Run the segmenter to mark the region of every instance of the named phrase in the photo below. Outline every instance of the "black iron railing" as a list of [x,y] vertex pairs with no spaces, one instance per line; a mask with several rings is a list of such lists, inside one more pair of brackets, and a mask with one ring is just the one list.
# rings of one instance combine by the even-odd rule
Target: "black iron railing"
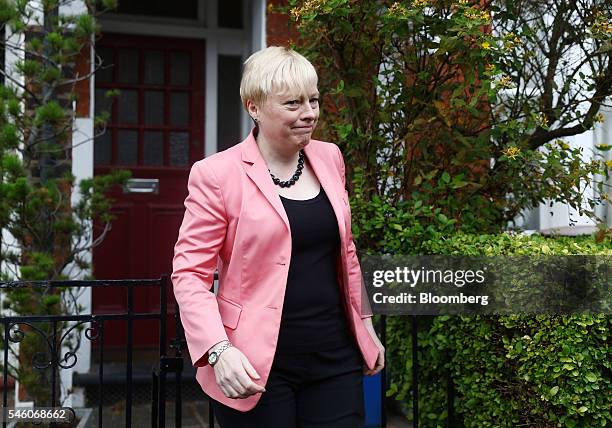
[[[59,371],[73,368],[77,361],[76,353],[61,356],[62,343],[71,331],[79,325],[90,324],[85,331],[85,338],[91,341],[98,341],[98,358],[100,363],[98,369],[98,426],[103,428],[104,358],[104,345],[105,323],[112,320],[122,320],[127,322],[127,350],[125,389],[126,396],[125,409],[125,427],[132,427],[133,355],[133,321],[147,319],[158,320],[160,328],[159,341],[159,361],[152,369],[151,422],[153,428],[164,428],[166,423],[166,410],[167,380],[169,375],[174,375],[175,399],[174,427],[182,427],[182,403],[181,388],[186,342],[178,308],[174,310],[175,336],[169,343],[172,356],[167,351],[167,313],[169,280],[166,274],[157,279],[149,280],[103,280],[81,281],[26,281],[0,282],[0,291],[26,287],[124,287],[127,291],[127,309],[125,313],[72,315],[8,316],[0,317],[0,323],[3,333],[3,361],[7,363],[10,344],[22,341],[26,334],[20,327],[27,326],[33,334],[44,334],[36,327],[36,323],[51,323],[51,337],[43,337],[49,345],[44,365],[33,361],[40,369],[52,369],[51,407],[57,407],[59,400],[56,393],[56,381]],[[418,376],[419,372],[417,339],[418,327],[417,317],[409,318],[412,325],[412,371],[413,427],[418,427]],[[159,288],[160,310],[156,312],[138,313],[134,311],[134,290],[141,287]],[[386,370],[381,373],[381,426],[386,428],[387,418],[385,410]],[[7,364],[3,364],[3,374],[4,386],[2,396],[2,404],[5,409],[8,403],[8,373]],[[452,379],[448,377],[449,426],[452,426],[452,400],[453,396]],[[382,315],[377,329],[380,333],[381,342],[386,346],[386,317]],[[57,325],[64,321],[76,322],[66,332],[58,331]],[[209,405],[209,426],[214,426],[214,413]]]
[[[39,315],[33,316],[21,315],[0,317],[0,324],[3,334],[3,378],[5,386],[2,393],[2,404],[5,409],[8,404],[8,373],[9,349],[11,345],[21,342],[28,334],[37,334],[48,346],[44,353],[35,355],[32,362],[33,367],[42,370],[51,370],[51,382],[50,407],[60,407],[57,386],[60,370],[68,370],[75,366],[78,357],[74,351],[61,355],[62,344],[74,329],[83,324],[89,324],[84,335],[88,341],[98,341],[98,358],[100,362],[98,370],[98,395],[100,399],[98,405],[98,427],[104,427],[103,411],[104,377],[104,347],[105,324],[109,321],[127,321],[127,331],[125,385],[126,398],[125,407],[125,427],[132,427],[133,354],[134,330],[133,322],[137,320],[158,320],[160,328],[159,343],[160,366],[158,372],[160,379],[157,398],[153,400],[153,406],[157,411],[156,419],[163,421],[165,416],[165,373],[173,366],[164,367],[164,363],[167,359],[166,350],[167,304],[168,275],[163,275],[159,279],[147,280],[103,280],[81,281],[22,281],[0,282],[0,290],[7,291],[19,288],[98,287],[124,287],[127,292],[127,301],[126,312],[105,314]],[[134,290],[143,287],[159,288],[160,310],[156,312],[137,313],[134,309]],[[58,331],[57,326],[63,322],[75,322],[67,331]],[[51,324],[50,334],[46,333],[36,326],[42,323]],[[27,326],[28,331],[21,330]]]

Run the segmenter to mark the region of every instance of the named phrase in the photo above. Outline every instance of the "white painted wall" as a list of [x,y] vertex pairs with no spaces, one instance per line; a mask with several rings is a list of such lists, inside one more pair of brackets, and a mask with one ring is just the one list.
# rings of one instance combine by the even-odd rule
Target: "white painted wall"
[[[5,48],[5,70],[6,75],[5,82],[6,86],[14,88],[17,93],[21,93],[20,86],[24,84],[24,79],[15,72],[15,63],[20,60],[24,60],[24,53],[21,49],[24,45],[24,36],[13,33],[11,27],[7,24],[6,31],[5,40],[9,46],[14,45],[15,49]],[[11,251],[19,253],[19,249],[15,248],[16,242],[13,236],[6,230],[2,230],[2,240],[1,244],[4,250],[10,247]],[[12,279],[18,278],[19,266],[14,264],[10,264],[3,260],[0,263],[0,269]],[[32,16],[28,22],[29,25],[40,23],[40,14],[33,10]],[[20,402],[17,392],[15,394],[15,406],[32,406],[34,402]],[[4,310],[1,305],[3,298],[2,293],[0,293],[0,315],[10,316],[15,314],[10,311]],[[9,353],[9,363],[18,367],[18,361]],[[19,353],[19,344],[15,343],[11,348],[15,353]],[[15,392],[19,391],[19,381],[16,382]],[[30,7],[37,5],[34,1]],[[23,149],[23,143],[20,143],[20,148]],[[24,110],[23,103],[20,111]],[[16,153],[21,157],[21,152]],[[5,358],[2,354],[0,358]]]
[[[249,3],[250,11],[247,7],[247,11],[250,19],[245,19],[245,22],[248,22],[250,26],[250,35],[251,41],[250,45],[244,44],[243,47],[243,60],[246,60],[250,54],[267,47],[266,32],[266,4],[265,0],[254,0]],[[246,137],[252,128],[253,124],[248,114],[243,113],[241,123],[241,134]]]
[[[607,144],[612,146],[612,107],[605,107],[600,110],[604,119],[604,123],[598,123],[594,131],[594,145]],[[597,207],[596,211],[598,216],[603,219],[605,219],[608,226],[612,227],[612,202],[608,200],[607,202]],[[597,178],[606,181],[607,187],[604,188],[604,193],[608,193],[608,198],[612,200],[612,177],[606,179],[602,176]],[[598,151],[603,157],[602,161],[612,161],[612,150],[608,151]]]
[[[217,124],[218,118],[217,111],[218,89],[218,66],[219,46],[220,42],[217,37],[206,37],[206,56],[205,79],[205,112],[204,116],[205,132],[205,151],[204,156],[206,157],[217,152],[217,137],[218,133]],[[209,31],[214,33],[217,28],[217,2],[211,0],[207,5],[207,20],[206,25]]]
[[[18,85],[23,85],[23,78],[14,73],[14,65],[16,61],[23,60],[24,56],[24,52],[19,50],[6,49],[5,54],[5,67],[4,72],[8,75],[5,79],[5,85],[14,89],[20,93]],[[11,28],[7,25],[5,37],[5,42],[10,45],[23,46],[24,40],[18,35],[12,34]],[[18,266],[14,265],[10,265],[4,260],[0,260],[0,268],[3,273],[7,273],[14,279],[18,271]],[[2,246],[4,250],[16,244],[14,238],[7,230],[2,230]],[[0,293],[0,303],[2,302],[2,293]],[[20,252],[18,249],[10,248],[14,251]],[[2,313],[2,306],[0,305],[0,313]],[[21,154],[18,151],[18,154],[21,158]],[[19,147],[23,147],[22,143]]]
[[[556,233],[564,235],[573,235],[593,233],[596,229],[596,223],[584,215],[580,215],[577,210],[564,203],[553,203],[552,207],[547,203],[543,203],[536,209],[524,212],[522,219],[520,215],[516,220],[517,226],[528,229],[536,229],[543,233]],[[612,108],[603,108],[601,112],[604,116],[604,122],[596,124],[593,130],[565,139],[572,148],[582,148],[582,160],[587,162],[595,158],[594,153],[600,153],[608,160],[612,160],[612,151],[605,152],[597,151],[594,146],[601,144],[612,144]],[[596,207],[596,214],[606,220],[608,225],[612,227],[612,203],[608,202]],[[592,198],[599,196],[591,185],[585,192],[585,196]],[[608,186],[608,193],[612,198],[612,188]],[[612,187],[612,179],[608,179],[607,185]],[[597,176],[595,180],[601,180],[606,177]],[[570,222],[576,223],[571,227]],[[584,208],[591,208],[585,204]]]
[[[89,117],[76,119],[73,130],[73,154],[72,172],[76,178],[76,183],[93,176],[93,101],[90,105],[90,112]],[[61,370],[62,380],[62,399],[66,400],[64,405],[71,407],[81,407],[85,405],[84,388],[74,388],[71,394],[67,389],[72,387],[73,372],[85,373],[90,370],[91,362],[91,343],[82,332],[80,346],[77,352],[77,363],[71,370]],[[77,291],[78,295],[77,304],[83,307],[83,314],[92,313],[91,288],[85,287]],[[91,270],[83,271],[72,265],[66,267],[66,273],[71,272],[70,279],[82,279],[86,276],[91,274]],[[79,202],[78,186],[75,186],[72,196],[73,205]],[[91,263],[91,252],[81,256]],[[91,245],[91,235],[86,242],[81,242],[80,245],[87,246]],[[91,78],[90,91],[93,95],[93,88],[94,80]],[[89,328],[92,324],[86,323],[85,328]],[[63,352],[68,351],[64,348]],[[91,63],[93,64],[93,57]]]
[[[552,207],[545,204],[541,204],[539,211],[540,230],[544,233],[559,233],[572,235],[584,233],[589,233],[596,224],[586,216],[581,216],[576,209],[570,207],[566,204],[562,203],[554,203]],[[588,132],[564,139],[569,143],[571,148],[581,148],[583,155],[582,157],[585,162],[591,158],[590,153],[593,147],[593,131],[586,131]],[[592,198],[594,195],[593,187],[589,187],[585,192],[585,197]],[[572,227],[570,223],[576,224]],[[588,208],[588,205],[583,208]]]

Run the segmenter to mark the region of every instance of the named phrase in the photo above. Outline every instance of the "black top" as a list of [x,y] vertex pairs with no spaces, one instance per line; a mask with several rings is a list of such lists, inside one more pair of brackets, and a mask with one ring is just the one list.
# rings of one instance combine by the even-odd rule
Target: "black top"
[[292,251],[281,321],[277,351],[281,353],[306,351],[316,349],[332,349],[353,340],[345,317],[336,270],[337,255],[340,247],[340,239],[336,217],[328,197],[322,188],[317,196],[307,200],[294,200],[280,196],[290,224],[292,241]]

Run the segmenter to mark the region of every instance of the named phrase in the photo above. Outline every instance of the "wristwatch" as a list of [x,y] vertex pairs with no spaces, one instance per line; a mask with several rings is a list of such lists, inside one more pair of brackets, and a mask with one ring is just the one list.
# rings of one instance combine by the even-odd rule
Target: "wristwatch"
[[217,362],[221,353],[233,345],[228,341],[225,341],[219,348],[209,352],[208,363],[212,366],[214,366]]

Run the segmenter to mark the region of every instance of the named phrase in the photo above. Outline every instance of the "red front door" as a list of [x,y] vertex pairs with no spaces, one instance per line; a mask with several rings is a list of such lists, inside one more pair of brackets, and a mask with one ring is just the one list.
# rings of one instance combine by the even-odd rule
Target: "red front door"
[[[103,68],[96,73],[95,96],[96,114],[108,109],[111,115],[104,135],[95,139],[94,173],[98,175],[107,173],[112,169],[131,169],[133,179],[131,191],[115,190],[108,195],[115,199],[112,210],[116,217],[102,244],[93,250],[93,273],[96,279],[154,278],[171,273],[173,249],[184,210],[183,202],[187,194],[186,185],[191,164],[203,157],[204,42],[198,40],[106,34],[96,43],[96,52],[104,61]],[[124,288],[114,287],[107,289],[93,288],[93,313],[118,313],[127,311],[127,294]],[[154,347],[159,341],[159,322],[150,320],[139,320],[134,322],[133,344],[137,347]],[[159,288],[145,288],[136,290],[134,297],[134,312],[159,311]],[[124,347],[127,341],[127,322],[112,321],[105,324],[105,347]],[[173,305],[169,305],[168,334],[171,338],[174,331]],[[120,89],[121,94],[111,102],[103,95],[110,89]],[[173,302],[171,284],[168,289],[169,300]],[[100,233],[100,224],[97,224],[94,240]]]

